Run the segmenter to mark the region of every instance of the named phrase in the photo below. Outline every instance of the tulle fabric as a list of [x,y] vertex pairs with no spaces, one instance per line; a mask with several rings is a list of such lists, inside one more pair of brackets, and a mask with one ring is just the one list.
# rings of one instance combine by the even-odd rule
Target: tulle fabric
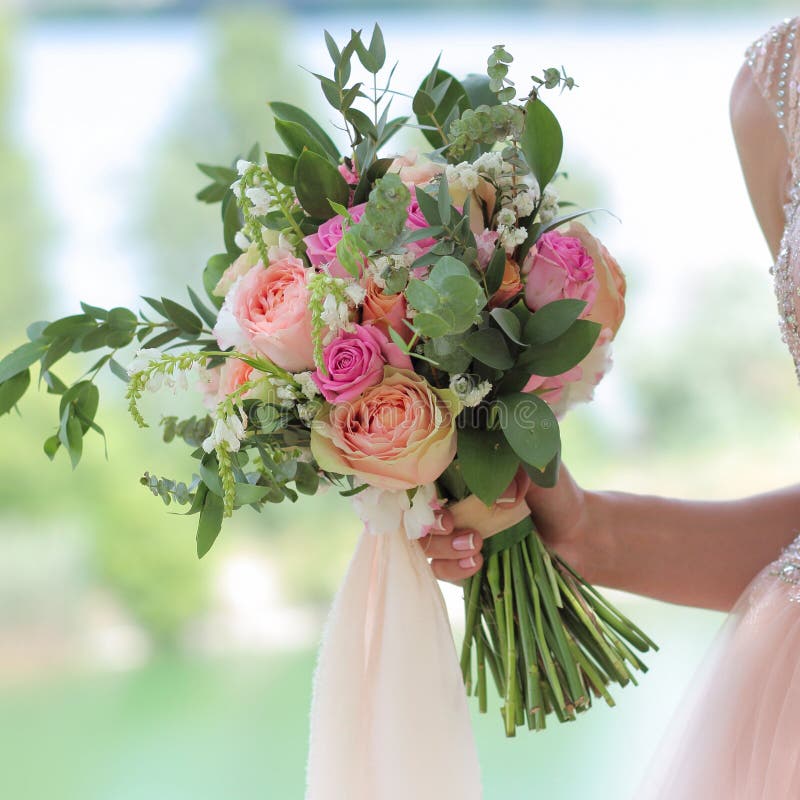
[[769,565],[750,584],[716,638],[711,651],[681,704],[640,790],[634,796],[643,800],[782,800],[800,797],[800,602],[793,598],[799,589],[776,575],[776,565]]

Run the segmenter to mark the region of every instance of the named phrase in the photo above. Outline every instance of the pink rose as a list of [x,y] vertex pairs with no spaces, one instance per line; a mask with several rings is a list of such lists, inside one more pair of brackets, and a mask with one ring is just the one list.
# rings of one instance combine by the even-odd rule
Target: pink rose
[[[241,360],[236,358],[226,358],[223,364],[202,371],[200,379],[204,405],[210,410],[214,410],[220,402],[249,380],[254,380],[264,375]],[[266,382],[261,382],[242,395],[243,399],[259,399],[269,402],[274,400],[274,387]]]
[[388,337],[390,328],[395,330],[408,343],[414,334],[404,322],[407,317],[407,304],[403,292],[392,295],[384,294],[382,290],[371,277],[367,282],[365,289],[366,293],[362,307],[362,321],[371,323],[384,332]]
[[475,236],[478,253],[477,256],[480,268],[485,271],[495,251],[496,245],[499,235],[497,231],[485,229]]
[[626,280],[620,266],[603,244],[582,225],[573,221],[567,232],[567,236],[573,236],[579,240],[593,261],[598,289],[597,295],[587,318],[600,324],[605,329],[610,329],[613,338],[621,325],[625,312]]
[[[316,233],[305,237],[306,248],[306,254],[313,266],[320,267],[326,265],[330,274],[335,277],[349,278],[349,274],[336,258],[336,247],[343,237],[344,229],[344,217],[337,215],[320,225]],[[366,207],[366,202],[348,210],[355,223],[359,221]]]
[[410,358],[379,329],[372,325],[356,325],[353,332],[341,331],[333,341],[324,348],[323,358],[327,376],[318,368],[311,376],[327,402],[342,403],[355,399],[368,388],[380,382],[386,365],[409,370],[413,369]]
[[403,156],[396,157],[386,172],[397,173],[402,181],[407,184],[418,185],[429,183],[432,179],[443,171],[443,165],[428,161],[420,161],[416,150],[410,150]]
[[460,405],[451,391],[432,388],[423,377],[411,371],[385,367],[383,382],[369,388],[358,398],[350,403],[323,406],[311,428],[311,450],[318,464],[324,470],[339,474],[353,474],[373,486],[386,489],[409,489],[435,481],[453,460],[456,450],[455,422]]
[[584,300],[587,304],[582,316],[588,316],[597,294],[598,288],[593,260],[579,239],[571,236],[565,236],[555,230],[543,235],[526,256],[522,271],[526,275],[525,288],[526,303],[531,310],[535,311],[551,302],[567,298]]
[[544,377],[545,376],[532,375],[521,391],[528,392],[535,392],[552,407],[558,404],[562,397],[566,385],[572,382],[581,380],[583,373],[581,366],[577,365],[561,375]]
[[259,263],[241,278],[228,295],[214,330],[221,348],[234,347],[260,353],[281,368],[294,372],[314,367],[307,273],[302,261],[293,257],[284,257],[265,268]]
[[349,185],[357,185],[359,178],[356,172],[348,167],[346,163],[343,163],[338,166],[338,170],[341,175]]

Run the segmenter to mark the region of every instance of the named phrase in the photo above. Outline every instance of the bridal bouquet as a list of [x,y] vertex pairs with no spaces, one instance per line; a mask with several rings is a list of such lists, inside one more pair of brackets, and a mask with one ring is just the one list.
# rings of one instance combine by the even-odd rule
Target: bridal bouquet
[[[32,366],[59,403],[57,425],[43,446],[50,459],[62,448],[76,466],[87,433],[99,433],[97,374],[105,367],[126,383],[130,413],[140,426],[146,425],[139,403],[145,392],[193,384],[205,409],[189,419],[163,416],[164,440],[183,439],[197,461],[196,475],[182,482],[145,473],[141,482],[162,499],[198,515],[197,552],[201,557],[211,548],[226,517],[246,505],[257,510],[332,486],[351,498],[366,530],[329,621],[316,677],[308,797],[452,796],[453,780],[464,780],[463,797],[475,796],[471,742],[462,680],[487,710],[487,665],[499,691],[506,735],[521,725],[540,730],[549,714],[564,722],[590,706],[593,696],[613,703],[608,686],[629,683],[651,641],[539,540],[523,498],[527,480],[550,486],[556,480],[560,454],[558,418],[575,402],[587,400],[609,364],[609,348],[624,315],[625,278],[606,248],[574,219],[588,212],[569,209],[553,188],[562,155],[562,130],[540,93],[575,86],[564,70],[546,69],[526,97],[518,98],[508,73],[512,57],[502,45],[492,49],[486,73],[458,80],[435,64],[410,99],[413,116],[389,116],[397,93],[382,75],[387,54],[377,25],[367,45],[355,30],[342,48],[326,33],[333,75],[317,75],[326,99],[339,115],[345,154],[311,115],[287,103],[270,104],[286,153],[251,153],[231,166],[199,166],[212,181],[197,198],[221,205],[225,252],[212,256],[201,277],[206,297],[189,288],[189,304],[146,296],[147,309],[104,308],[82,303],[82,313],[28,327],[28,341],[0,361],[0,413],[13,409],[28,388]],[[486,533],[483,569],[465,585],[466,631],[458,670],[439,590],[416,541],[430,530],[442,506],[452,507],[455,518]],[[442,779],[389,769],[384,762],[408,763],[416,749],[415,728],[443,748]],[[393,136],[406,127],[419,130],[431,149],[426,157],[382,155]],[[102,351],[80,380],[67,385],[54,372],[62,358]],[[126,369],[118,353],[133,342],[139,347]],[[364,78],[350,78],[359,64]]]

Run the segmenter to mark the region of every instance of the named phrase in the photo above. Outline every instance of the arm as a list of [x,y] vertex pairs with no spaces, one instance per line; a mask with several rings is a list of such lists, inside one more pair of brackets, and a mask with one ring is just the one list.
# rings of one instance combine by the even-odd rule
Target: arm
[[531,488],[527,498],[542,536],[590,581],[676,603],[725,610],[729,609],[756,573],[773,559],[794,538],[800,525],[800,485],[730,502],[686,501],[613,492],[585,492],[576,485],[565,469],[555,489]]

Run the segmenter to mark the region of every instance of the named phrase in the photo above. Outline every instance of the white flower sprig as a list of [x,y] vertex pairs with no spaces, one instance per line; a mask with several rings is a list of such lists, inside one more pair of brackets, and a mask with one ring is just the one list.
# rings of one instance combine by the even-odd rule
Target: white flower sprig
[[473,376],[463,373],[460,373],[451,375],[449,387],[465,407],[477,407],[481,402],[492,390],[492,384],[486,380],[476,382]]
[[352,330],[351,309],[358,307],[363,301],[365,294],[363,288],[354,282],[332,276],[321,272],[311,276],[308,282],[308,289],[310,296],[309,304],[312,316],[312,335],[314,347],[314,362],[319,369],[325,372],[323,357],[324,346],[330,342],[340,330]]

